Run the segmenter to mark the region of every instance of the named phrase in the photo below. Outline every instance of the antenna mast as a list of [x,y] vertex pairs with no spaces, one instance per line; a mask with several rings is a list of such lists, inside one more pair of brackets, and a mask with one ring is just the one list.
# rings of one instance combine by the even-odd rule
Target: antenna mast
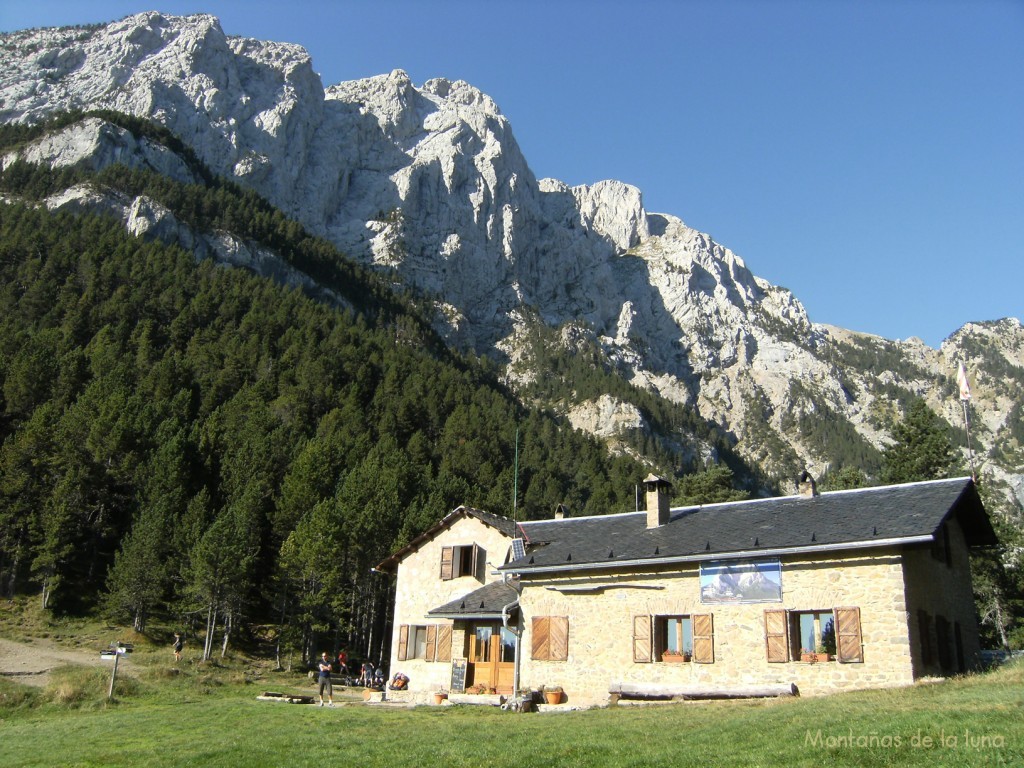
[[517,520],[517,503],[518,481],[518,449],[519,429],[517,425],[515,440],[515,451],[514,474],[512,510],[512,518],[515,523]]

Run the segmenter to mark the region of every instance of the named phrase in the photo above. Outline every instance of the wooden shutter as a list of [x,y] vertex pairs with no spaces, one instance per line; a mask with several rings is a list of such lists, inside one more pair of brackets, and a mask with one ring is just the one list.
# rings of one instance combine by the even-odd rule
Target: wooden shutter
[[454,547],[449,546],[442,549],[440,577],[443,580],[450,580],[454,578]]
[[863,662],[863,647],[859,607],[854,607],[834,608],[836,623],[837,661],[844,663],[854,663]]
[[436,657],[438,662],[447,662],[451,661],[452,627],[451,625],[437,625],[437,638]]
[[650,615],[638,615],[633,617],[633,661],[637,663],[649,663],[653,661],[652,644],[652,623]]
[[767,661],[772,663],[789,662],[788,620],[788,611],[772,609],[764,611],[765,633]]
[[426,629],[425,660],[431,662],[435,660],[437,641],[437,625],[427,625]]
[[563,616],[559,617],[550,617],[549,622],[549,650],[550,654],[549,659],[553,661],[566,661],[568,657],[568,617]]
[[921,651],[921,661],[924,666],[929,666],[933,663],[934,659],[931,637],[931,620],[929,614],[923,610],[918,610],[917,614],[918,620],[918,629]]
[[550,653],[550,644],[549,631],[550,621],[548,617],[534,617],[532,620],[531,643],[532,651],[532,659],[537,660],[548,660]]
[[409,630],[409,625],[402,624],[399,628],[398,650],[397,659],[403,661],[407,659]]
[[472,569],[471,576],[484,583],[485,579],[484,571],[486,562],[486,554],[482,547],[474,543],[472,551]]
[[713,614],[696,614],[691,616],[692,628],[693,651],[692,660],[697,663],[714,663],[713,624]]

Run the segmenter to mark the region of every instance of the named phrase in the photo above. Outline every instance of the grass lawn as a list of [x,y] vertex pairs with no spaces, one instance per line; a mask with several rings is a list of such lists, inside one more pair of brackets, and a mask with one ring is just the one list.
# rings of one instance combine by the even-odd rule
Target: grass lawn
[[689,703],[542,714],[515,714],[478,706],[401,709],[365,705],[355,697],[332,709],[257,701],[261,690],[314,691],[306,678],[264,675],[254,683],[238,670],[189,665],[179,674],[169,674],[162,654],[148,666],[140,657],[136,679],[125,679],[112,705],[104,702],[110,672],[73,670],[53,684],[81,692],[64,702],[52,694],[29,697],[16,684],[0,681],[0,766],[300,766],[517,766],[761,766],[882,765],[959,766],[1024,765],[1024,665],[1016,664],[985,674],[904,689],[853,693],[815,699]]

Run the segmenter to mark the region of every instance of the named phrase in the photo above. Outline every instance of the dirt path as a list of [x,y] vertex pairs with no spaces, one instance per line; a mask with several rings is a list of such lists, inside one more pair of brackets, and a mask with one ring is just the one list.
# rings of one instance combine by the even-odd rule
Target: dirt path
[[[49,672],[54,668],[66,665],[101,666],[111,667],[112,662],[101,658],[98,650],[94,652],[65,649],[49,640],[41,639],[28,644],[0,638],[0,675],[20,683],[42,687],[48,682]],[[119,661],[119,666],[131,663],[123,656]]]

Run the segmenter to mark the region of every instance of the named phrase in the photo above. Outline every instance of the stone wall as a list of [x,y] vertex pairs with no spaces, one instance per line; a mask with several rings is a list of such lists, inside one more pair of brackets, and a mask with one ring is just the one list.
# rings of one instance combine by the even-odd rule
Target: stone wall
[[[911,645],[914,650],[915,676],[946,674],[960,671],[961,661],[965,670],[978,668],[980,661],[980,643],[972,587],[968,549],[961,528],[954,519],[945,524],[948,535],[948,561],[937,555],[945,555],[943,550],[925,546],[907,550],[904,559],[907,607],[909,620]],[[953,643],[951,663],[943,670],[938,650],[942,638],[936,620],[944,617],[951,629],[949,641]],[[960,629],[961,647],[959,654],[955,650],[955,629],[958,625]],[[919,615],[922,611],[927,614],[927,627],[921,627]],[[928,638],[923,642],[922,629],[928,633]],[[926,643],[932,650],[931,654],[924,652]]]
[[[525,582],[520,604],[524,630],[521,686],[535,688],[549,683],[563,686],[569,703],[592,703],[606,701],[610,684],[635,683],[708,689],[796,683],[802,695],[814,695],[847,689],[904,685],[914,681],[900,551],[891,549],[864,554],[782,558],[782,603],[701,604],[697,564],[654,570],[631,576],[601,574],[532,578]],[[797,661],[773,663],[767,662],[764,617],[765,609],[828,610],[838,607],[859,607],[864,661],[860,663],[821,662],[813,664]],[[714,663],[638,663],[633,661],[633,617],[639,615],[687,615],[712,613],[714,626]],[[531,660],[531,625],[533,616],[569,616],[569,659],[563,662]]]
[[[505,561],[511,539],[505,534],[473,517],[463,517],[403,559],[398,566],[394,620],[392,634],[389,677],[399,670],[410,677],[410,691],[432,691],[449,685],[452,665],[447,662],[430,662],[420,659],[397,660],[400,625],[452,624],[451,620],[427,618],[427,612],[501,578],[491,573]],[[469,574],[449,580],[442,580],[440,576],[441,555],[443,547],[475,544],[485,549],[485,563],[479,570],[485,581],[480,581]],[[465,632],[457,628],[452,637],[452,657],[465,656]]]

